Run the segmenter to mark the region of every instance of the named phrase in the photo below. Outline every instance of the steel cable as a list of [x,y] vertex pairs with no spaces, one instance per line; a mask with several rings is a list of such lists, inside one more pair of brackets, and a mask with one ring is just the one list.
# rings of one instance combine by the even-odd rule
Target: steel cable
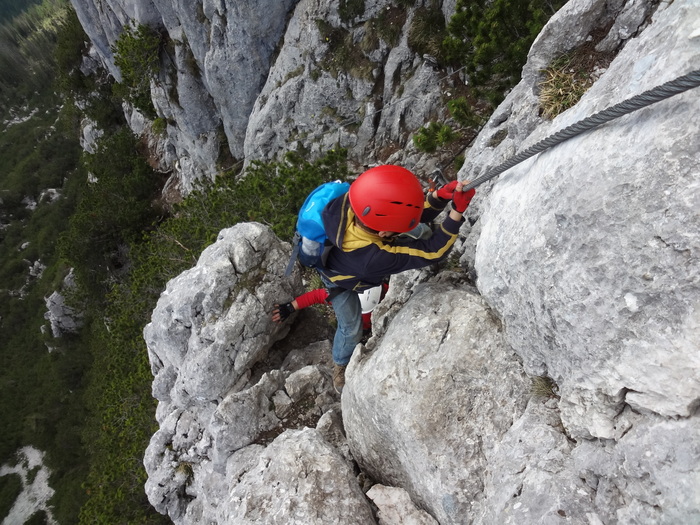
[[674,80],[667,82],[583,119],[551,135],[507,160],[464,186],[464,191],[476,187],[529,158],[584,132],[620,117],[693,88],[700,86],[700,70],[695,70]]

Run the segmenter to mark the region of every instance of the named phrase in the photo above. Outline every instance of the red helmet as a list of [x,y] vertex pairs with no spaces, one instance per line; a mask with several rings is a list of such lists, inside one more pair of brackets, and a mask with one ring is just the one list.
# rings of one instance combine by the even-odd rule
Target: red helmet
[[423,211],[424,197],[422,186],[414,174],[402,167],[393,165],[382,165],[368,170],[359,176],[351,185],[349,191],[349,198],[351,207],[360,221],[369,228],[378,231],[388,231],[401,233],[409,231],[418,226]]

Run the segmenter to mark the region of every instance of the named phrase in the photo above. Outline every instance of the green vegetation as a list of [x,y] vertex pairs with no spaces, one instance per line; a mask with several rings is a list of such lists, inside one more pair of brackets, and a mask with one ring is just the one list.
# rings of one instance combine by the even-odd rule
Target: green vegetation
[[459,139],[468,129],[472,129],[481,126],[483,119],[474,111],[472,106],[464,96],[448,101],[447,105],[450,115],[453,121],[459,127],[456,129],[445,123],[431,122],[426,126],[420,128],[414,136],[413,140],[415,145],[418,150],[429,153],[433,153],[440,149],[445,148]]
[[[91,357],[86,347],[73,337],[52,341],[53,353],[48,352],[41,329],[45,322],[43,315],[46,309],[44,298],[56,290],[67,271],[56,250],[56,239],[66,227],[85,176],[78,166],[79,148],[75,115],[67,105],[59,112],[54,108],[43,107],[30,120],[10,126],[0,137],[0,163],[11,168],[1,174],[0,187],[6,188],[1,197],[8,205],[1,220],[8,225],[0,236],[0,317],[0,419],[3,423],[3,431],[0,435],[0,461],[4,462],[22,446],[30,444],[47,452],[47,461],[52,471],[52,486],[65,497],[62,508],[75,517],[81,500],[80,485],[85,466],[81,437],[85,408],[81,394],[85,369],[90,365]],[[56,188],[61,195],[55,200],[40,197],[42,189]],[[42,274],[30,278],[29,268],[37,261],[46,267]],[[33,211],[22,204],[22,195],[31,196],[38,203]],[[43,93],[42,101],[51,100]],[[71,523],[68,517],[60,523]]]
[[95,181],[85,186],[74,213],[70,218],[68,228],[60,240],[60,254],[75,270],[76,276],[83,290],[98,298],[104,291],[104,282],[126,264],[123,250],[128,241],[134,238],[156,218],[158,212],[150,203],[157,195],[159,181],[154,172],[141,157],[137,155],[136,139],[128,128],[124,128],[102,139],[94,155],[84,155],[83,160],[84,169],[94,177]]
[[86,429],[86,441],[89,445],[90,470],[85,486],[89,496],[80,513],[80,523],[153,523],[161,519],[149,513],[143,487],[146,477],[141,462],[148,441],[155,430],[153,419],[155,406],[150,393],[152,379],[142,332],[167,281],[195,264],[200,252],[215,240],[220,230],[240,222],[257,221],[269,224],[278,236],[289,239],[292,235],[297,212],[308,192],[322,182],[337,178],[347,178],[348,172],[345,163],[346,151],[334,151],[314,162],[308,162],[290,153],[283,162],[254,163],[241,179],[234,173],[223,174],[212,184],[206,185],[189,195],[177,208],[173,215],[130,245],[130,271],[111,286],[103,314],[96,316],[90,328],[95,363],[91,370],[86,396],[90,401],[91,418]]
[[365,0],[339,0],[339,4],[338,9],[340,18],[344,23],[348,23],[364,13],[365,7]]
[[436,122],[432,122],[426,127],[420,128],[414,137],[414,143],[419,150],[429,153],[433,153],[439,148],[454,142],[457,137],[454,131],[450,126]]
[[47,513],[42,510],[35,513],[26,521],[24,525],[45,525],[49,522]]
[[480,112],[494,107],[502,101],[506,92],[520,80],[521,70],[525,63],[530,46],[546,22],[565,2],[561,0],[529,0],[525,2],[515,2],[511,0],[458,0],[455,14],[448,23],[445,31],[440,29],[441,12],[435,8],[418,10],[408,41],[416,52],[432,54],[440,64],[465,69],[469,78],[468,97],[460,96],[447,102],[450,117],[459,128],[453,129],[452,124],[433,122],[422,128],[414,136],[414,144],[421,151],[433,153],[458,140],[468,130],[475,133],[485,120]]
[[339,72],[345,72],[359,78],[363,78],[367,80],[372,80],[372,71],[376,66],[362,53],[358,52],[354,45],[351,32],[341,27],[334,27],[324,20],[317,19],[316,23],[322,38],[329,46],[324,59],[319,65],[324,70],[330,72],[336,79]]
[[68,13],[69,0],[44,0],[40,3],[32,5],[25,11],[19,13],[19,8],[30,3],[25,1],[10,9],[4,2],[0,7],[5,13],[15,13],[16,17],[0,25],[0,72],[0,113],[4,114],[6,109],[19,102],[25,102],[38,91],[44,91],[46,86],[51,84],[55,67],[53,52],[56,37]]
[[530,0],[519,2],[508,0],[458,0],[455,14],[448,24],[449,35],[443,43],[447,59],[452,63],[459,66],[465,66],[471,83],[495,106],[503,99],[504,93],[519,81],[521,69],[525,63],[530,46],[546,22],[565,2],[564,0]]
[[436,58],[441,63],[444,59],[443,47],[442,42],[446,35],[445,20],[442,11],[436,2],[432,2],[432,7],[423,7],[416,10],[408,35],[408,45],[412,50],[420,55],[428,54]]
[[42,0],[0,0],[0,23],[10,20],[20,14],[33,4],[39,3]]
[[595,51],[595,40],[586,43],[578,48],[554,60],[546,69],[542,71],[544,78],[540,83],[540,107],[542,116],[551,119],[575,105],[594,82],[592,72],[598,67],[606,69],[614,57],[614,53]]
[[[5,462],[21,447],[30,444],[47,452],[46,461],[52,472],[51,486],[57,491],[51,503],[58,523],[168,523],[149,505],[143,488],[146,476],[142,463],[144,451],[156,428],[151,390],[152,378],[142,331],[166,282],[190,266],[221,229],[242,221],[256,220],[269,224],[280,237],[291,238],[296,213],[308,191],[324,180],[348,177],[344,151],[336,151],[313,163],[291,153],[281,162],[252,164],[243,178],[237,173],[222,174],[215,184],[203,186],[185,199],[170,217],[154,205],[161,182],[139,155],[137,140],[121,125],[118,104],[108,85],[77,75],[85,38],[73,12],[68,15],[56,42],[56,59],[64,69],[58,81],[87,104],[87,112],[105,132],[94,154],[80,153],[78,141],[79,114],[73,105],[50,95],[51,85],[32,102],[37,109],[29,119],[8,126],[0,136],[0,163],[10,168],[0,173],[1,219],[7,226],[0,231],[0,385],[0,418],[5,426],[0,438],[0,461]],[[71,267],[80,287],[70,299],[85,311],[85,325],[80,333],[56,339],[42,334],[44,298],[57,289]],[[10,476],[0,486],[0,505],[10,506],[18,490]],[[38,260],[47,267],[40,276],[29,278],[29,265]],[[41,194],[48,188],[57,188],[61,196],[53,201]],[[40,523],[46,516],[39,512],[31,518]],[[26,196],[37,203],[35,209],[28,208]],[[45,342],[56,349],[50,354]]]
[[7,516],[13,505],[17,497],[22,492],[22,482],[20,476],[17,474],[9,474],[0,477],[0,516]]
[[[79,74],[86,38],[68,1],[45,0],[0,28],[0,62],[4,74],[0,82],[0,94],[3,122],[0,137],[0,223],[0,359],[0,419],[4,426],[0,438],[0,463],[10,462],[19,448],[30,444],[47,453],[46,461],[52,473],[50,483],[56,492],[52,502],[58,523],[76,523],[87,494],[82,485],[89,471],[87,449],[90,433],[85,430],[85,417],[90,406],[84,395],[95,356],[91,328],[99,317],[89,317],[86,332],[56,339],[41,332],[46,327],[44,298],[59,288],[78,252],[62,259],[58,239],[70,235],[73,220],[73,242],[78,248],[91,234],[97,251],[86,249],[81,254],[94,260],[97,254],[112,256],[115,246],[140,229],[126,216],[142,209],[135,203],[122,210],[95,195],[100,187],[104,195],[118,190],[123,198],[123,185],[134,190],[133,175],[146,173],[134,168],[136,152],[133,141],[112,132],[123,121],[117,101],[111,98],[110,90]],[[111,131],[105,140],[122,145],[124,151],[112,158],[103,150],[101,160],[82,159],[78,141],[80,114],[72,103],[56,93],[62,90],[82,99],[89,115],[99,121],[102,128]],[[14,499],[13,476],[0,478],[0,517],[5,516]],[[74,218],[77,210],[88,213],[108,213],[118,235],[91,215],[81,222]],[[101,176],[103,184],[87,186],[88,168]],[[135,214],[142,223],[150,224],[153,217],[146,199],[147,214]],[[30,518],[31,523],[44,523],[46,515],[40,512]],[[140,507],[143,513],[156,515],[141,498]],[[76,239],[80,223],[85,239]],[[86,197],[97,202],[90,211]],[[30,267],[44,270],[30,275]],[[127,173],[115,173],[121,166]],[[50,82],[58,75],[58,85]],[[94,235],[102,227],[102,237]]]
[[56,71],[58,78],[58,85],[63,93],[87,94],[96,87],[93,81],[81,73],[80,68],[83,57],[87,52],[86,44],[89,40],[82,27],[74,10],[69,8],[57,37],[54,55],[56,62]]
[[380,38],[386,42],[389,46],[396,46],[399,42],[402,29],[406,19],[406,10],[399,7],[391,6],[381,11],[377,17],[369,20],[365,24],[365,34],[360,44],[363,52],[370,52],[378,47]]
[[130,102],[137,108],[150,117],[155,118],[156,114],[152,104],[150,92],[150,82],[155,79],[160,68],[160,61],[159,57],[163,39],[162,35],[146,25],[139,25],[135,28],[126,25],[112,49],[115,63],[119,68],[122,75],[122,82],[114,85],[118,94]]

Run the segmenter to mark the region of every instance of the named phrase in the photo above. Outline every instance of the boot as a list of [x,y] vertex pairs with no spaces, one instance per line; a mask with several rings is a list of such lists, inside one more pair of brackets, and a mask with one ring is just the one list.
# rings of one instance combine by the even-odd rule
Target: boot
[[333,384],[335,389],[337,393],[341,394],[345,383],[345,372],[346,366],[335,364],[333,374]]

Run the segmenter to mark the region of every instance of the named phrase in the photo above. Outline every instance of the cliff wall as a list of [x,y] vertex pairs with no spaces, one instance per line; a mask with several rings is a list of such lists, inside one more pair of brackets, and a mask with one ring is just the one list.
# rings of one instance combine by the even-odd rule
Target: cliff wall
[[[319,320],[307,311],[282,327],[269,320],[270,306],[302,291],[301,275],[282,277],[290,247],[258,223],[240,224],[223,231],[194,267],[169,282],[144,333],[152,366],[159,427],[145,455],[148,500],[176,523],[517,523],[700,523],[700,418],[700,254],[700,103],[694,89],[588,132],[520,164],[478,190],[450,265],[393,276],[388,295],[373,314],[373,338],[355,350],[342,399],[332,391],[328,333],[312,341],[298,337],[299,328]],[[107,47],[128,20],[160,24],[176,43],[178,105],[154,92],[156,107],[172,116],[167,140],[182,169],[188,157],[191,174],[211,172],[222,125],[231,153],[241,160],[270,157],[291,147],[321,150],[337,142],[350,148],[355,159],[401,162],[424,174],[432,161],[405,146],[411,131],[435,114],[442,80],[430,65],[406,46],[406,29],[414,10],[408,9],[398,44],[368,46],[354,75],[320,66],[333,50],[317,20],[343,30],[344,41],[361,42],[365,24],[389,4],[371,1],[351,23],[340,19],[339,4],[307,1],[231,7],[225,2],[189,6],[167,3],[73,2],[108,67],[111,59]],[[553,132],[609,106],[700,67],[700,2],[613,2],[572,0],[552,18],[532,47],[521,82],[500,105],[468,151],[459,179],[471,179]],[[540,70],[557,56],[594,40],[602,50],[623,48],[576,105],[550,122],[539,115]],[[262,12],[285,23],[258,22]],[[195,65],[200,76],[187,74],[186,64]]]

